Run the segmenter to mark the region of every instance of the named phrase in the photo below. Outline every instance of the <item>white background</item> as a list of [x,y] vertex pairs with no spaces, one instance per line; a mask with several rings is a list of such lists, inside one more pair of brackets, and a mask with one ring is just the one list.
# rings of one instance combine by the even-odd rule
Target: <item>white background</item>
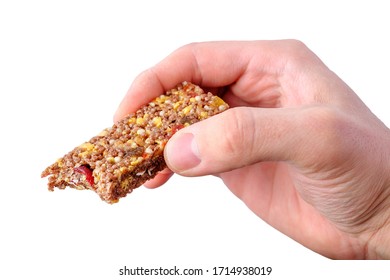
[[[0,1],[0,118],[2,129],[0,139],[1,180],[0,187],[0,279],[131,279],[119,275],[119,269],[125,267],[171,267],[212,269],[213,265],[273,266],[272,279],[298,278],[308,274],[318,279],[355,276],[388,279],[390,262],[333,262],[303,247],[261,221],[230,193],[218,179],[211,177],[189,179],[177,176],[161,188],[154,190],[140,188],[116,205],[105,204],[92,192],[71,190],[47,192],[46,179],[39,178],[41,171],[59,157],[112,123],[112,117],[120,101],[137,74],[151,66],[182,45],[193,41],[274,39],[293,38],[302,40],[333,70],[347,82],[382,121],[390,126],[389,100],[390,54],[389,33],[390,19],[387,1],[199,1]],[[155,279],[253,279],[249,277],[209,277],[168,277]],[[132,279],[150,279],[145,276]]]

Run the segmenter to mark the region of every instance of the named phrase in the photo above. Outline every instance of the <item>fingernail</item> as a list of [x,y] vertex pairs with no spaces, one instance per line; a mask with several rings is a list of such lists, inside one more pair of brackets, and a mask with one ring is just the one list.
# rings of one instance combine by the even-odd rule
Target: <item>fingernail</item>
[[170,168],[174,171],[180,172],[196,167],[201,161],[199,155],[198,148],[193,134],[189,133],[184,133],[182,134],[178,134],[171,138],[167,145],[165,149],[165,158]]

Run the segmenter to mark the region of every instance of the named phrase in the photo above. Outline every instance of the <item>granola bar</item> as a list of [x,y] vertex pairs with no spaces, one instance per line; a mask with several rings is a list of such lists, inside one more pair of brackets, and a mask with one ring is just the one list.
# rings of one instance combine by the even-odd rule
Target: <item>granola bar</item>
[[109,203],[115,203],[161,171],[166,167],[163,155],[164,147],[171,136],[180,129],[219,113],[228,109],[228,105],[220,98],[209,92],[207,93],[198,86],[188,82],[184,82],[173,89],[168,91],[140,109],[136,112],[129,115],[109,128],[105,129],[98,135],[86,142],[75,148],[43,171],[41,177],[49,176],[48,181],[48,190],[53,191],[55,187],[62,189],[69,187],[81,190],[86,189],[95,191],[101,199]]

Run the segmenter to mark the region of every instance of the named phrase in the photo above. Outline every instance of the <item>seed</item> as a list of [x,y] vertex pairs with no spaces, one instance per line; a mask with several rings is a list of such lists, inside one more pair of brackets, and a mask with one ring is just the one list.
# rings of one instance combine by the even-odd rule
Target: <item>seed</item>
[[142,128],[138,129],[136,133],[137,133],[137,134],[142,136],[146,134],[144,133],[147,132],[143,129]]
[[226,107],[225,105],[221,105],[218,107],[219,111],[223,111],[227,108]]

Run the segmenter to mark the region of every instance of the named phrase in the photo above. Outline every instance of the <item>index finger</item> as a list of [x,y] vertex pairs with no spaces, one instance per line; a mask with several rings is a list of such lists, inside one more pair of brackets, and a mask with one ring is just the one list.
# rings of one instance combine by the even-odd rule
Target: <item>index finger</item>
[[[253,48],[259,49],[259,42],[251,42],[215,42],[193,43],[180,48],[153,67],[143,72],[136,78],[119,106],[113,120],[117,121],[130,112],[134,112],[142,106],[171,88],[184,81],[192,82],[202,87],[221,87],[229,85],[238,80],[241,75],[245,72],[249,62],[253,56],[253,52],[247,50]],[[267,44],[267,41],[263,41],[264,48]],[[267,50],[262,53],[267,54]]]

